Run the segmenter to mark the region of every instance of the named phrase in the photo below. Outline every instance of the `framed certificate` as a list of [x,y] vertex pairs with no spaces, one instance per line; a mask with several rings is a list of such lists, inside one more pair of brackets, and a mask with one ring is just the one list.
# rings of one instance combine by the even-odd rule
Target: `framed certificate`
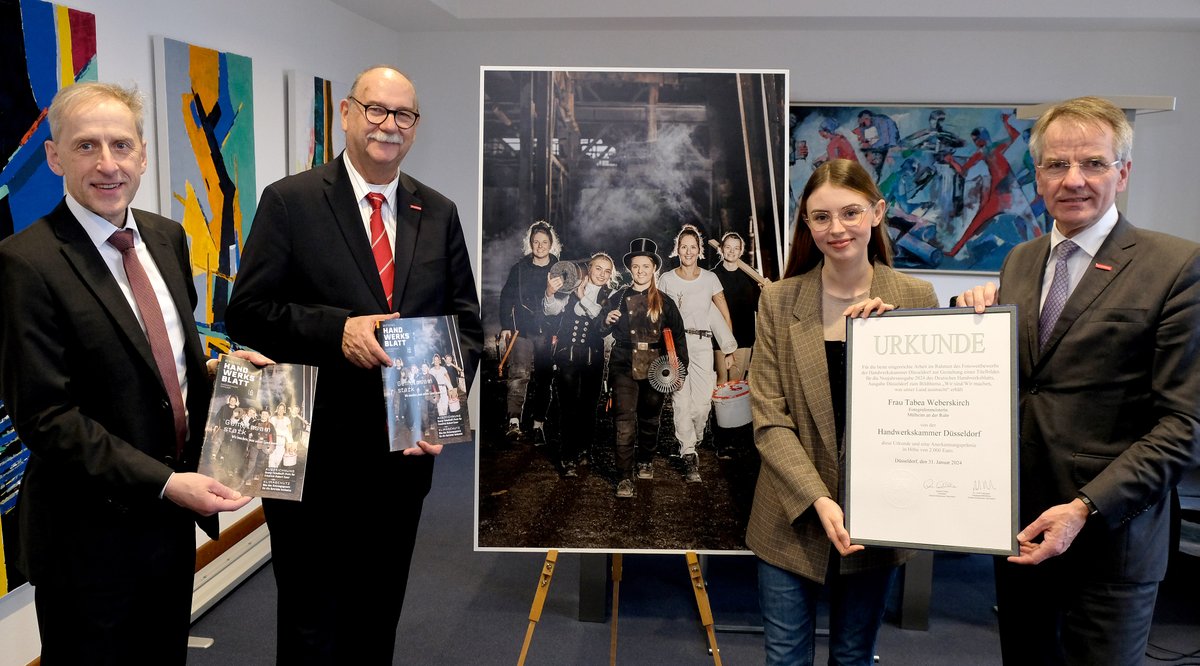
[[969,308],[895,311],[865,319],[849,319],[847,334],[847,393],[845,506],[846,524],[853,543],[1005,555],[1017,554],[1018,513],[1017,340],[1015,306],[997,306],[978,316]]

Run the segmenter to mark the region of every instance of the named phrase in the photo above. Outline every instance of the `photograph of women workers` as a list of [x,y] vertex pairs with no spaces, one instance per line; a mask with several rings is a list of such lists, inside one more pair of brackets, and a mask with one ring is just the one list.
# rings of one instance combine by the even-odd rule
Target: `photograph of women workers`
[[932,284],[894,271],[884,219],[886,203],[869,173],[855,161],[835,158],[817,167],[803,190],[784,279],[763,288],[750,374],[755,379],[751,402],[756,444],[762,463],[745,541],[758,558],[759,593],[764,622],[767,664],[813,664],[817,606],[824,587],[829,587],[830,664],[871,664],[889,589],[898,565],[914,554],[910,551],[854,544],[844,525],[842,486],[844,460],[846,319],[901,308],[931,308],[939,305]]

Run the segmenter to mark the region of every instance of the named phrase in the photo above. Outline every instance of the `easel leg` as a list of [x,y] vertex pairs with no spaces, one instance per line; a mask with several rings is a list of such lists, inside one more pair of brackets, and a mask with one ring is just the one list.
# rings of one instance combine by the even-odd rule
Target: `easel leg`
[[558,550],[550,550],[547,554],[540,576],[529,618],[529,622],[517,666],[523,666],[530,646],[535,627],[540,618],[552,578],[557,557]]
[[714,629],[714,622],[705,584],[696,552],[690,551],[686,553],[687,563],[702,623],[705,629],[715,666],[722,666]]
[[610,642],[610,666],[615,666],[616,662],[618,639],[618,619],[619,597],[619,587],[622,575],[622,571],[623,561],[621,553],[612,553],[612,579],[613,583],[612,602],[612,618]]

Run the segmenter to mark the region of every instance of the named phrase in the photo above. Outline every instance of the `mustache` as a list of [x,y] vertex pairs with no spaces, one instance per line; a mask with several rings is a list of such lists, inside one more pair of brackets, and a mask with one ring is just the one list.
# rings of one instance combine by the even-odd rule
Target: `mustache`
[[387,133],[381,130],[376,130],[368,135],[367,139],[383,143],[388,143],[400,145],[404,145],[404,137],[400,134],[393,134]]

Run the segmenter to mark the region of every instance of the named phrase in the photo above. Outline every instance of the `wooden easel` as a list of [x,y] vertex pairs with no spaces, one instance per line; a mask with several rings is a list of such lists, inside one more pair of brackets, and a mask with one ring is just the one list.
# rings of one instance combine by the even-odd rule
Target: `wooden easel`
[[[705,630],[709,647],[715,666],[722,666],[717,644],[712,613],[708,597],[706,584],[703,578],[697,554],[689,550],[685,555],[688,569],[702,624]],[[549,550],[547,554],[539,579],[529,617],[529,621],[518,662],[518,666],[524,666],[535,627],[540,619],[556,563],[558,550]],[[619,590],[623,566],[623,555],[619,553],[612,553],[612,616],[610,646],[610,666],[615,666],[618,641]]]

